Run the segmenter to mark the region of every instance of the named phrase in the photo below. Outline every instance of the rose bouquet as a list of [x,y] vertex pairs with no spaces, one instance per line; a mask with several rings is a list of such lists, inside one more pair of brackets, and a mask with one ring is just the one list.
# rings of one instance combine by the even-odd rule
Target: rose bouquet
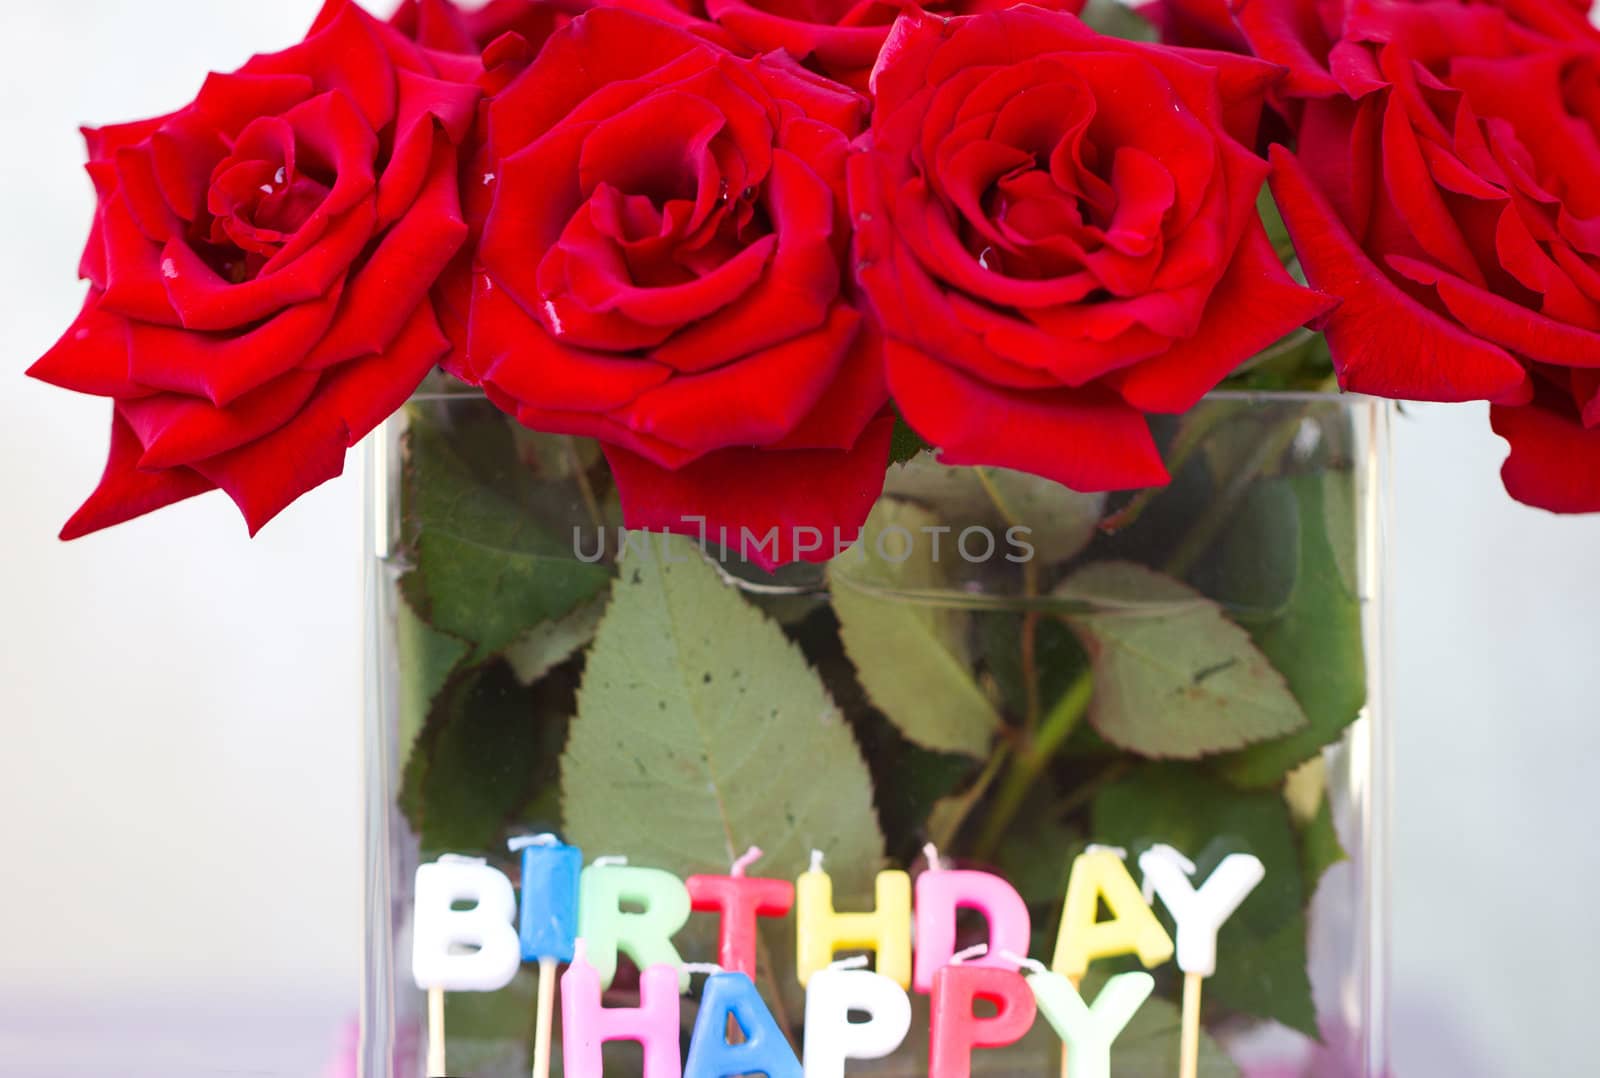
[[[342,469],[347,450],[378,429],[378,652],[374,694],[374,983],[385,984],[366,1035],[369,1059],[387,1059],[414,998],[386,966],[417,857],[464,851],[514,867],[505,839],[535,829],[686,874],[721,869],[752,843],[782,877],[826,844],[838,903],[868,906],[879,867],[921,865],[923,844],[1014,881],[1046,953],[1071,858],[1090,844],[1187,847],[1203,873],[1239,849],[1261,858],[1268,878],[1226,926],[1206,1001],[1205,1073],[1232,1074],[1265,1030],[1289,1036],[1299,1066],[1375,1076],[1382,1068],[1373,877],[1383,844],[1371,779],[1379,595],[1375,569],[1382,398],[1490,401],[1512,496],[1561,513],[1600,508],[1600,211],[1585,192],[1600,156],[1600,44],[1578,3],[1547,0],[1159,0],[1134,13],[1111,3],[798,4],[792,0],[408,0],[388,19],[330,0],[303,42],[206,80],[194,102],[160,118],[85,131],[97,206],[81,269],[90,286],[81,315],[30,374],[113,402],[110,453],[102,481],[62,531],[71,539],[220,486],[255,529]],[[531,1016],[519,977],[511,1001],[453,996],[452,1023],[478,1074],[522,1072]],[[1124,1034],[1126,1073],[1167,1073],[1178,979],[1159,973],[1156,998]],[[802,1012],[786,928],[762,934],[763,989],[791,1034]],[[1049,1047],[1028,1041],[975,1065],[985,1073],[1046,1073]],[[683,949],[715,949],[692,924]]]

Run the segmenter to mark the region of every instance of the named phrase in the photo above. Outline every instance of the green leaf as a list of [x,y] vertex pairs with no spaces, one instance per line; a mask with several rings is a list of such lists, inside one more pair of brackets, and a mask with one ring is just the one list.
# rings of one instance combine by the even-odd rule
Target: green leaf
[[[1280,616],[1251,628],[1255,643],[1285,679],[1310,723],[1288,737],[1259,744],[1216,762],[1219,770],[1238,786],[1269,786],[1340,737],[1367,700],[1360,597],[1350,585],[1342,562],[1354,563],[1355,532],[1348,487],[1354,481],[1349,472],[1331,472],[1264,481],[1263,486],[1276,489],[1275,498],[1290,498],[1297,507],[1299,523],[1292,535],[1299,545],[1299,572],[1292,592]],[[1241,518],[1239,528],[1248,527],[1248,518]]]
[[523,684],[531,684],[568,659],[593,638],[605,608],[605,602],[598,598],[585,603],[562,617],[539,623],[506,648],[504,657]]
[[[1112,1046],[1112,1078],[1146,1078],[1178,1074],[1181,1036],[1181,1012],[1176,1004],[1160,998],[1150,998],[1135,1015]],[[1241,1072],[1222,1047],[1202,1029],[1200,1040],[1197,1074],[1201,1078],[1239,1078]]]
[[1305,891],[1307,895],[1314,895],[1323,876],[1332,866],[1347,859],[1348,855],[1343,847],[1334,824],[1330,801],[1324,796],[1315,815],[1300,831],[1299,836]]
[[972,468],[988,490],[1006,526],[1026,528],[1025,540],[1035,548],[1035,556],[1048,563],[1065,561],[1081,552],[1093,539],[1105,510],[1106,494],[1081,494],[1053,480],[1015,470],[994,468]]
[[1145,567],[1123,562],[1103,562],[1085,566],[1056,588],[1055,595],[1094,603],[1104,611],[1067,618],[1090,656],[1095,676],[1095,691],[1088,718],[1098,732],[1110,742],[1142,755],[1160,758],[1192,758],[1288,734],[1305,726],[1306,718],[1283,681],[1242,630],[1224,617],[1217,604],[1181,583]]
[[1227,853],[1248,852],[1262,859],[1267,876],[1224,925],[1219,935],[1217,974],[1206,981],[1206,1000],[1223,1008],[1277,1021],[1316,1038],[1318,1032],[1307,967],[1305,897],[1301,859],[1287,805],[1275,791],[1241,791],[1185,765],[1159,764],[1144,767],[1100,792],[1091,807],[1095,840],[1127,849],[1132,863],[1143,850],[1156,843],[1167,843],[1195,860],[1198,880],[1206,879]]
[[425,853],[447,852],[501,854],[500,839],[508,821],[528,799],[539,780],[540,764],[559,743],[560,725],[540,722],[533,696],[503,664],[493,664],[456,683],[438,703],[435,716],[406,774],[402,802],[409,806]]
[[885,481],[885,494],[922,505],[954,528],[945,542],[952,547],[962,530],[976,525],[994,530],[998,550],[1008,550],[1004,532],[1013,526],[1028,529],[1018,536],[1034,548],[1034,556],[1046,563],[1064,562],[1082,551],[1095,535],[1107,501],[1104,494],[1081,494],[1053,480],[1009,469],[945,466],[931,454],[923,454],[889,468]]
[[928,443],[901,417],[897,416],[891,437],[890,464],[900,464],[930,450]]
[[935,751],[984,756],[1001,720],[974,678],[970,615],[962,610],[909,600],[907,593],[927,595],[951,588],[946,571],[950,558],[956,557],[953,536],[944,534],[935,555],[934,538],[922,529],[939,527],[939,519],[919,506],[882,498],[866,522],[863,541],[829,563],[828,577],[843,644],[871,700],[911,741]]
[[1118,0],[1087,0],[1080,17],[1099,33],[1134,41],[1155,42],[1160,38],[1155,26]]
[[[873,811],[871,778],[851,731],[821,680],[777,625],[751,606],[710,567],[692,542],[678,537],[652,536],[647,555],[634,544],[625,557],[588,659],[560,771],[567,839],[595,854],[626,852],[636,864],[663,867],[679,875],[722,872],[752,844],[766,851],[757,872],[789,879],[806,869],[811,849],[825,850],[839,908],[870,908],[875,874],[882,866],[885,846]],[[762,926],[774,962],[764,964],[784,987],[792,980],[792,918]],[[691,924],[704,938],[685,950],[714,954],[714,936]],[[799,992],[786,990],[787,1006],[794,1006]]]
[[408,756],[422,731],[436,699],[451,675],[471,649],[467,642],[433,629],[413,612],[401,597],[396,603],[396,640],[399,664],[399,745],[404,759]]
[[538,623],[563,616],[602,590],[610,574],[606,566],[578,561],[570,545],[540,529],[530,508],[482,478],[482,472],[469,465],[445,430],[418,419],[407,433],[406,519],[414,542],[415,569],[402,579],[402,588],[413,609],[436,629],[475,643],[474,663],[498,653]]
[[[1006,612],[984,612],[977,615],[979,646],[987,672],[994,678],[1003,704],[1009,714],[1020,716],[1027,713],[1026,679],[1022,661],[1023,616]],[[1065,694],[1087,661],[1077,638],[1064,623],[1055,619],[1041,619],[1036,623],[1034,645],[1040,707],[1045,712]]]

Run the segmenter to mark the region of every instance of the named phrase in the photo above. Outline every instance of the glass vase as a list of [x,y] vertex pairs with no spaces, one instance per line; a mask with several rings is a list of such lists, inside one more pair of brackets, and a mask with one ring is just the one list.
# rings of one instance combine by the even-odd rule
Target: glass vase
[[[821,850],[839,910],[872,908],[874,873],[964,867],[1002,876],[1028,904],[1033,957],[1051,962],[1073,859],[1092,845],[1118,848],[1136,880],[1138,854],[1159,841],[1189,854],[1203,878],[1228,852],[1255,853],[1267,875],[1220,933],[1216,974],[1205,983],[1201,1075],[1377,1077],[1386,1074],[1385,995],[1387,716],[1382,709],[1387,405],[1361,396],[1217,392],[1188,415],[1152,421],[1173,481],[1154,490],[1089,496],[1006,469],[948,468],[910,439],[898,439],[883,494],[861,534],[791,537],[817,560],[763,569],[761,536],[686,523],[679,538],[625,531],[602,451],[593,442],[526,432],[476,393],[421,394],[372,438],[368,461],[368,703],[366,717],[366,973],[361,1044],[363,1077],[423,1075],[425,996],[410,979],[411,890],[417,865],[446,853],[482,857],[517,880],[516,836],[554,831],[593,857],[617,855],[679,875],[722,874],[749,845],[765,850],[752,874],[793,880]],[[449,1074],[489,1078],[529,1073],[534,974],[527,969],[502,991],[447,996]],[[1171,962],[1155,966],[1156,990],[1113,1049],[1114,1075],[1176,1075],[1181,974]],[[802,1010],[791,917],[763,920],[758,987],[798,1050]],[[1059,1075],[1060,1047],[1042,1017],[1017,1045],[975,1053],[976,1075]],[[915,1021],[900,1053],[850,1066],[849,1074],[927,1074],[927,996],[913,992]],[[697,912],[675,941],[686,962],[716,958],[716,918]],[[1094,963],[1082,989],[1088,999],[1104,976],[1139,966],[1127,956]],[[626,1005],[637,979],[625,960],[607,1001]],[[608,1052],[606,1074],[638,1074],[638,1054]],[[985,938],[982,920],[961,917],[958,945]],[[692,1029],[699,980],[683,1002],[683,1030]]]

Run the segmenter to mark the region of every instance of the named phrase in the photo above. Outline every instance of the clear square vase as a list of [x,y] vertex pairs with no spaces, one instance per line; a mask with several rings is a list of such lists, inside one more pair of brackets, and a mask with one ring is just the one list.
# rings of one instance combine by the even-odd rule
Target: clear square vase
[[[1187,855],[1201,881],[1230,853],[1258,857],[1266,873],[1218,933],[1215,972],[1201,984],[1201,1076],[1372,1078],[1386,1074],[1385,950],[1389,714],[1383,708],[1386,404],[1347,395],[1216,393],[1187,415],[1152,421],[1173,481],[1149,490],[1089,496],[1017,471],[945,467],[911,436],[897,438],[883,493],[860,533],[780,535],[808,559],[763,569],[772,536],[685,523],[680,535],[626,531],[605,456],[592,441],[529,433],[475,393],[422,393],[375,437],[369,457],[369,659],[366,721],[366,961],[360,1072],[366,1078],[424,1075],[429,1007],[412,974],[413,885],[418,866],[448,853],[482,859],[519,885],[518,836],[554,833],[592,862],[620,856],[679,878],[726,875],[751,846],[763,851],[750,874],[792,882],[822,861],[838,911],[873,910],[879,873],[964,869],[996,875],[1027,913],[1009,939],[1048,967],[1073,947],[1064,909],[1080,854],[1112,850],[1136,883],[1141,854],[1161,843]],[[535,1034],[535,964],[495,992],[449,992],[443,1013],[449,1075],[489,1078],[529,1074]],[[1178,1075],[1183,971],[1167,959],[1153,964],[1154,991],[1113,1044],[1112,1075]],[[806,1011],[793,913],[759,919],[754,987],[799,1055]],[[1014,1044],[974,1052],[974,1075],[1060,1075],[1061,1043],[1043,1017]],[[849,1064],[849,1075],[928,1075],[929,996],[912,990],[913,1023],[898,1052]],[[957,901],[942,913],[919,891],[915,918],[945,917],[944,950],[985,942],[999,928]],[[684,963],[718,961],[718,916],[696,911],[670,941]],[[605,1004],[636,1003],[640,975],[626,946]],[[1139,955],[1096,954],[1080,990],[1142,965]],[[622,1042],[605,1052],[605,1075],[640,1074],[641,1053]],[[681,1003],[683,1043],[690,1042],[702,982],[698,973]],[[561,1022],[555,1023],[553,1073],[562,1074]],[[1090,899],[1091,919],[1125,913]],[[1144,910],[1175,931],[1160,900]]]

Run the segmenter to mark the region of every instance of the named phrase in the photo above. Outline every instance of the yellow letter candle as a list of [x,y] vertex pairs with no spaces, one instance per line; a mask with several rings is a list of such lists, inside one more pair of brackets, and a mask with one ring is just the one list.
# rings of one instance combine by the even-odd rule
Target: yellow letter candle
[[[1069,879],[1064,908],[1051,970],[1075,982],[1083,977],[1092,961],[1134,953],[1147,968],[1167,962],[1174,953],[1172,941],[1144,898],[1124,864],[1122,851],[1093,845],[1075,859]],[[1102,900],[1113,916],[1105,921],[1098,920],[1098,905]]]
[[796,880],[796,925],[797,971],[800,984],[806,988],[813,974],[828,967],[838,951],[867,950],[874,952],[876,971],[908,989],[911,983],[911,880],[904,871],[881,871],[876,878],[876,910],[865,913],[841,913],[834,911],[832,879],[822,869],[823,857],[820,851],[813,851],[810,869]]
[[[597,971],[603,988],[610,988],[616,972],[619,952],[626,954],[641,971],[657,966],[679,967],[679,992],[689,991],[690,973],[681,969],[683,961],[671,938],[685,926],[691,913],[690,895],[681,879],[661,869],[628,866],[622,859],[601,858],[582,872],[580,888],[579,932],[587,944],[588,963]],[[639,906],[638,911],[626,910],[626,905]]]

